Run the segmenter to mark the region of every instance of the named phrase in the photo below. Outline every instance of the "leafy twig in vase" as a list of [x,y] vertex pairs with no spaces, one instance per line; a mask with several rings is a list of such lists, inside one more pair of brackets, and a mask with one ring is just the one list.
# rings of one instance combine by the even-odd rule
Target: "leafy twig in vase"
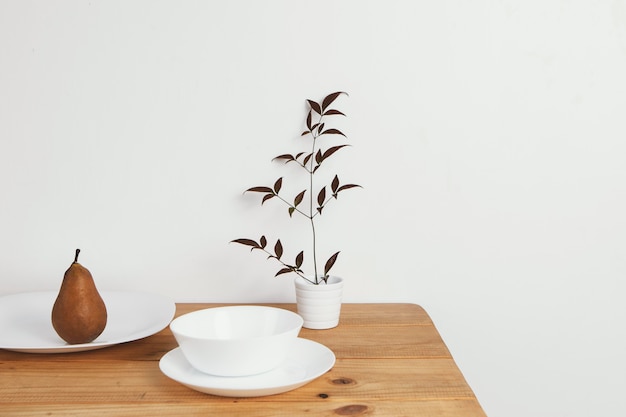
[[[268,255],[268,259],[275,259],[283,266],[274,276],[290,273],[295,273],[311,283],[317,285],[328,280],[329,272],[335,263],[340,252],[336,252],[327,259],[322,277],[318,274],[317,259],[317,245],[315,223],[316,217],[321,214],[330,201],[337,198],[339,193],[350,188],[361,187],[355,184],[341,184],[337,174],[328,186],[324,186],[316,192],[314,177],[324,162],[338,151],[349,145],[345,144],[333,146],[323,150],[318,146],[317,139],[325,135],[337,135],[347,137],[339,129],[326,127],[326,119],[330,116],[346,116],[343,112],[329,107],[341,94],[348,94],[341,92],[336,92],[326,96],[320,103],[307,99],[309,109],[306,120],[306,129],[301,136],[311,138],[311,150],[294,154],[282,154],[272,159],[288,163],[293,162],[300,166],[308,174],[308,187],[296,195],[293,200],[284,198],[280,193],[283,182],[283,177],[278,178],[271,187],[267,186],[257,186],[249,188],[245,192],[254,192],[263,194],[261,204],[276,197],[288,207],[288,213],[291,218],[295,214],[307,218],[310,224],[312,244],[314,279],[308,278],[301,269],[304,261],[304,251],[300,251],[292,264],[285,262],[282,258],[284,250],[280,239],[277,240],[272,250],[268,249],[268,242],[264,234],[258,241],[247,238],[236,239],[231,241],[250,247],[252,251],[256,249],[264,252]],[[309,204],[304,203],[305,208],[301,208],[306,196]]]

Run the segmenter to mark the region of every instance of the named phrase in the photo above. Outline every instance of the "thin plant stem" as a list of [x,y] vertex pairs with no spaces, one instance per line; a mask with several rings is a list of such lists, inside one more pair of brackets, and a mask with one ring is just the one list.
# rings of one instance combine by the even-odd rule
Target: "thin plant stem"
[[[313,165],[315,158],[315,148],[317,136],[312,131],[311,133],[313,136],[312,152],[312,156],[310,159],[311,168],[309,170],[310,187],[309,198],[309,217],[311,226],[312,234],[312,250],[313,254],[314,274],[314,279],[316,286],[318,283],[317,257],[316,244],[316,233],[315,226],[313,218],[313,201],[314,197],[313,192],[313,177],[314,173],[313,169]],[[321,122],[321,116],[320,119]]]

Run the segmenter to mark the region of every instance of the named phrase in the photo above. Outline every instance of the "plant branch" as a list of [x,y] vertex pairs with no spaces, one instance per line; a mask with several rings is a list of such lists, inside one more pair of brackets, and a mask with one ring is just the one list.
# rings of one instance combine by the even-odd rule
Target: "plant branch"
[[274,195],[280,199],[282,201],[291,208],[292,208],[297,212],[305,217],[309,219],[311,218],[308,214],[299,209],[290,203],[277,193],[274,193]]
[[[294,154],[282,154],[277,156],[272,160],[280,160],[286,163],[294,161],[308,173],[308,187],[294,197],[293,203],[279,195],[282,185],[282,177],[277,180],[272,187],[258,186],[250,188],[246,191],[255,192],[263,194],[261,204],[274,197],[278,197],[282,202],[288,206],[290,218],[295,211],[309,220],[312,240],[312,257],[314,273],[314,278],[307,278],[301,269],[304,258],[304,250],[297,255],[294,265],[290,265],[281,260],[283,249],[279,239],[276,243],[273,254],[266,249],[267,241],[264,235],[259,241],[245,238],[237,239],[233,241],[255,249],[261,249],[270,257],[275,259],[284,266],[275,276],[293,272],[312,284],[318,285],[328,280],[330,270],[336,262],[339,251],[332,255],[326,262],[322,276],[318,268],[317,249],[317,241],[315,217],[321,213],[326,205],[342,191],[348,189],[361,186],[354,184],[341,184],[337,174],[330,184],[320,188],[317,193],[314,193],[315,185],[314,176],[325,160],[341,149],[350,145],[345,144],[330,146],[323,151],[318,145],[317,139],[323,135],[340,135],[346,137],[341,130],[332,127],[328,128],[324,124],[325,116],[336,115],[346,116],[343,112],[329,107],[339,95],[347,93],[339,92],[328,94],[320,103],[307,99],[309,109],[306,119],[306,129],[302,132],[301,137],[311,135],[310,153],[305,151]],[[308,196],[308,212],[304,200]],[[314,116],[318,122],[313,123]],[[297,207],[303,202],[302,208]]]
[[268,254],[268,258],[273,258],[285,267],[291,270],[291,272],[295,273],[307,281],[313,284],[317,284],[318,283],[312,281],[305,276],[299,269],[291,265],[289,265],[284,262],[279,258],[267,250],[267,249],[259,247],[260,248],[253,248],[255,249],[259,249],[263,251],[267,254]]

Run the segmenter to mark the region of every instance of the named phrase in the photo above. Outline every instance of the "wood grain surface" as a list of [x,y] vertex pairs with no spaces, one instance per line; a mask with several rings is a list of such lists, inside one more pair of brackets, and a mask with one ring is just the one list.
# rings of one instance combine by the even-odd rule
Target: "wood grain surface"
[[[94,351],[58,354],[35,354],[0,351],[0,416],[7,416],[238,416],[380,416],[485,417],[484,412],[454,361],[427,313],[419,306],[411,304],[343,304],[340,325],[336,329],[318,330],[301,329],[300,337],[317,341],[332,349],[338,360],[330,371],[301,388],[272,396],[249,398],[217,397],[192,390],[168,378],[159,371],[158,360],[177,345],[169,329],[144,339]],[[177,315],[214,306],[222,304],[177,304]],[[293,304],[268,304],[279,307],[295,311]]]

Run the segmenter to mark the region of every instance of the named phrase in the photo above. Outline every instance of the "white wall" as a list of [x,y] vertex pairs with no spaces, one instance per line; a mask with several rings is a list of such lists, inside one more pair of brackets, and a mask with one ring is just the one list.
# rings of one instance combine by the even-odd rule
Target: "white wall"
[[342,179],[365,186],[347,193],[325,213],[319,225],[323,251],[343,250],[334,272],[347,278],[346,302],[414,302],[426,307],[488,415],[512,417],[617,416],[626,415],[626,347],[624,294],[626,263],[626,0],[536,1],[367,1],[363,0],[300,2],[291,0],[171,1],[0,1],[0,294],[57,288],[76,247],[82,248],[81,262],[91,270],[102,289],[146,289],[171,295],[178,301],[264,302],[294,300],[291,278],[272,278],[277,266],[229,241],[237,237],[282,236],[292,257],[300,245],[283,208],[269,202],[261,209],[255,196],[242,196],[243,190],[293,173],[270,160],[280,153],[296,151],[305,112],[304,98],[318,99],[337,89],[351,93],[337,102],[349,117],[340,123],[353,147],[338,154],[331,167]]

